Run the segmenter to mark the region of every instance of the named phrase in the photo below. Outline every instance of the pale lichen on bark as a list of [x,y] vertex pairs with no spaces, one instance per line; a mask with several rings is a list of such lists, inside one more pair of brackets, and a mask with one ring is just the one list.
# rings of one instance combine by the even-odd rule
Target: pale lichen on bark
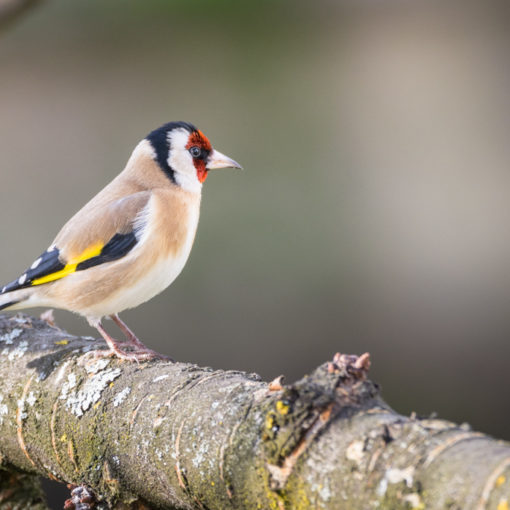
[[295,383],[285,386],[280,378],[268,384],[256,375],[233,371],[217,371],[189,364],[158,361],[136,364],[95,358],[91,349],[104,347],[101,341],[74,337],[39,320],[18,316],[0,319],[0,451],[2,466],[91,488],[103,504],[118,508],[259,509],[417,509],[508,510],[510,495],[510,447],[506,444],[446,421],[400,416],[381,400],[377,386],[366,378],[369,356],[338,356]]

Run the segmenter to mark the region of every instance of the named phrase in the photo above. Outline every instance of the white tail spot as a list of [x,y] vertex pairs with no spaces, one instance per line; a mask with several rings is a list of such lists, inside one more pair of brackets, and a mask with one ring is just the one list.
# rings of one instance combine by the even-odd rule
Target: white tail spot
[[40,257],[31,265],[31,269],[36,269],[41,262],[42,258]]

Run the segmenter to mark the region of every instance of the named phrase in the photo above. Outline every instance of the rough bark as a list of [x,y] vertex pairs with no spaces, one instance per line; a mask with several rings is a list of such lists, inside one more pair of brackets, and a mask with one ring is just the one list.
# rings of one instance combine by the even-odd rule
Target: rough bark
[[0,316],[0,457],[3,470],[10,468],[92,488],[104,505],[113,507],[211,509],[391,509],[508,510],[510,495],[510,445],[446,421],[397,415],[380,397],[377,386],[366,378],[369,357],[339,356],[294,384],[281,386],[280,381],[262,382],[258,376],[234,371],[216,371],[189,364],[155,361],[138,364],[95,358],[91,349],[104,348],[102,341],[72,336],[40,320],[19,316],[10,319]]

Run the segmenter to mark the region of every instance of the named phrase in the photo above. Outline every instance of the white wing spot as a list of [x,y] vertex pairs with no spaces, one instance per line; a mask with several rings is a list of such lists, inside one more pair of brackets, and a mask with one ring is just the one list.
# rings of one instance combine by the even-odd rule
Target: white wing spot
[[18,283],[19,285],[23,285],[26,281],[27,277],[26,273],[24,274],[18,279]]
[[36,269],[39,265],[41,262],[42,258],[40,257],[31,265],[31,269]]

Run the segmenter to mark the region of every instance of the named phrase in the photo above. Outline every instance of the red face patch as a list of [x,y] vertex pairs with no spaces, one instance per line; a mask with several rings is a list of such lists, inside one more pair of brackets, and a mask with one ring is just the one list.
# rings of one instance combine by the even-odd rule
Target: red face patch
[[202,183],[206,180],[208,172],[206,168],[206,160],[208,156],[212,149],[212,145],[204,134],[199,130],[191,133],[188,139],[188,142],[186,146],[188,150],[193,147],[198,147],[201,151],[201,155],[198,157],[193,157],[193,162],[197,172],[197,176],[198,180]]

